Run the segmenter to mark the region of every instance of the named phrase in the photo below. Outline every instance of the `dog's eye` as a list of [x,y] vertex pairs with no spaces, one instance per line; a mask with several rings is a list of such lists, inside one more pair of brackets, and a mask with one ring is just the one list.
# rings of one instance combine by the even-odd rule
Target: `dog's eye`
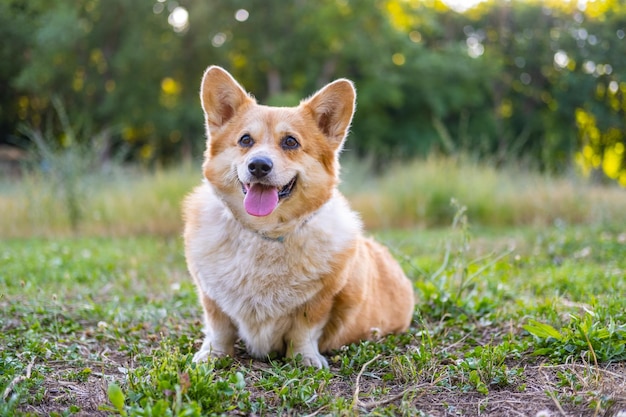
[[286,150],[292,150],[298,148],[300,145],[298,141],[293,137],[292,136],[288,136],[284,138],[283,137],[281,144],[282,148]]
[[238,144],[242,147],[251,147],[254,143],[254,141],[250,135],[246,134],[239,139]]

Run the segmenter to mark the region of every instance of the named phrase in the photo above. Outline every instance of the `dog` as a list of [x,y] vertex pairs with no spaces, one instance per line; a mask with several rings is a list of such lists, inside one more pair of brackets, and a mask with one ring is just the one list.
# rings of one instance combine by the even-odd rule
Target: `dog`
[[413,285],[386,248],[364,235],[360,219],[337,189],[339,178],[339,156],[355,110],[356,92],[351,81],[344,79],[335,80],[295,107],[271,107],[258,104],[226,70],[211,65],[203,75],[200,96],[206,124],[207,144],[202,167],[205,180],[183,202],[185,256],[189,271],[195,282],[204,312],[205,339],[192,361],[199,362],[215,356],[233,356],[236,339],[241,338],[251,356],[262,359],[273,353],[299,359],[304,366],[329,367],[323,353],[350,343],[406,331],[411,323],[414,307]]

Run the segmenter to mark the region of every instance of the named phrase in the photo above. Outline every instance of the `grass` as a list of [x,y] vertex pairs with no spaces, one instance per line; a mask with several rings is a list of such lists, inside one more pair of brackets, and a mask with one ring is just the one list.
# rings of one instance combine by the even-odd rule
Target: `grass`
[[[197,365],[190,360],[201,343],[201,310],[183,259],[178,201],[197,181],[197,169],[186,167],[144,175],[116,169],[107,176],[86,176],[80,186],[79,227],[73,230],[64,205],[43,177],[27,176],[20,182],[0,182],[0,233],[3,237],[0,270],[0,415],[110,415],[133,416],[276,415],[615,415],[626,410],[626,299],[623,295],[626,272],[626,235],[623,190],[585,185],[579,181],[508,170],[498,171],[461,160],[427,160],[403,168],[392,166],[390,174],[375,179],[366,164],[346,163],[344,188],[370,227],[377,227],[376,237],[389,246],[413,281],[418,301],[409,332],[345,347],[328,355],[330,369],[317,371],[279,358],[264,361],[252,360],[238,344],[236,356]],[[450,206],[450,196],[463,203]]]
[[79,211],[82,221],[73,226],[65,198],[59,192],[58,180],[50,180],[49,175],[39,173],[29,174],[20,181],[0,181],[0,209],[4,214],[0,220],[0,237],[26,237],[30,236],[49,237],[81,235],[99,236],[174,235],[182,230],[180,203],[185,195],[200,183],[201,175],[199,167],[184,165],[175,169],[154,171],[150,173],[135,169],[116,168],[106,173],[88,174],[81,178],[79,203],[73,211]]
[[[374,174],[370,163],[348,159],[343,164],[342,189],[349,198],[354,209],[360,213],[368,230],[446,226],[454,215],[454,208],[449,205],[453,196],[465,205],[474,224],[492,226],[548,226],[558,222],[578,224],[626,223],[626,193],[618,187],[595,186],[575,177],[555,178],[511,167],[500,170],[462,158],[430,158],[407,164],[392,164],[381,177]],[[60,170],[62,175],[53,175],[49,172],[28,174],[19,181],[0,178],[0,237],[57,236],[87,235],[92,236],[130,236],[145,234],[167,236],[178,235],[182,227],[179,202],[201,179],[200,163],[188,163],[178,167],[151,171],[114,167],[103,173],[82,169]],[[68,165],[68,158],[57,158],[59,166]],[[68,189],[72,198],[67,199]]]
[[626,231],[623,227],[567,226],[544,228],[468,229],[461,210],[453,229],[386,231],[377,237],[392,247],[415,284],[419,301],[410,332],[376,341],[350,345],[329,355],[330,370],[316,370],[279,359],[259,362],[248,357],[239,345],[236,356],[196,366],[190,360],[201,341],[201,314],[193,286],[186,273],[180,238],[155,237],[28,239],[6,240],[0,260],[1,315],[0,320],[0,415],[118,415],[138,416],[187,415],[444,415],[504,415],[519,412],[530,416],[546,410],[553,415],[600,415],[612,407],[625,407],[626,375],[624,366],[626,335],[626,301],[622,291],[626,266]]
[[369,229],[442,226],[447,224],[454,215],[454,209],[450,204],[450,198],[456,198],[468,207],[468,213],[474,224],[497,226],[525,225],[548,226],[559,220],[568,223],[626,222],[626,211],[622,210],[626,202],[626,195],[621,188],[594,186],[573,175],[569,177],[553,177],[510,166],[501,170],[463,157],[447,158],[432,157],[425,160],[417,160],[409,164],[392,164],[381,177],[367,177],[367,166],[363,167],[352,161],[346,169],[345,190],[354,206],[362,215]]

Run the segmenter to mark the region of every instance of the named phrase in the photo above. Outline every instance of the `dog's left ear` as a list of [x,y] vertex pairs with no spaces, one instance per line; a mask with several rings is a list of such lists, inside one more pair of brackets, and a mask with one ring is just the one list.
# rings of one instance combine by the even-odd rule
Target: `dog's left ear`
[[329,140],[336,149],[340,148],[346,135],[354,113],[356,94],[355,89],[352,82],[346,79],[339,79],[329,84],[319,91],[313,96],[301,104],[305,107],[310,110],[318,127]]
[[218,129],[228,122],[243,105],[254,101],[246,92],[243,88],[227,71],[220,67],[216,66],[210,66],[205,72],[202,81],[200,95],[202,107],[205,113],[208,126],[210,130]]

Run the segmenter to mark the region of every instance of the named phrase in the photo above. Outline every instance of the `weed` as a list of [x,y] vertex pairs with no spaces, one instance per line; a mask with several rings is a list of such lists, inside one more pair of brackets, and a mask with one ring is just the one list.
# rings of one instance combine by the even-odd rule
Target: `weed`
[[547,356],[558,361],[565,361],[581,359],[594,364],[626,360],[626,324],[618,324],[611,316],[603,320],[597,314],[588,310],[583,316],[569,315],[570,321],[558,330],[549,324],[531,320],[523,326],[525,330],[535,337],[536,346],[534,352],[537,355]]
[[115,383],[109,385],[108,396],[113,408],[104,408],[110,411],[115,411],[121,415],[148,415],[152,416],[171,415],[199,416],[205,413],[226,413],[236,408],[243,411],[250,410],[244,375],[241,371],[229,371],[226,378],[218,377],[217,361],[200,364],[192,364],[190,354],[182,354],[179,349],[163,342],[160,348],[155,351],[156,355],[144,356],[137,359],[146,362],[144,366],[127,370],[128,382],[127,392]]
[[516,368],[510,369],[505,362],[513,358],[520,353],[516,351],[516,345],[508,342],[497,345],[490,345],[478,346],[466,353],[464,358],[455,365],[461,371],[464,380],[468,382],[471,387],[482,394],[488,395],[490,387],[502,388],[514,385],[522,374],[522,368]]
[[424,280],[418,280],[416,286],[422,300],[426,301],[426,308],[421,309],[422,313],[438,319],[447,319],[454,318],[462,320],[470,316],[478,318],[487,314],[496,308],[491,297],[482,296],[483,289],[479,282],[481,277],[487,271],[498,266],[499,262],[512,253],[511,248],[498,255],[492,253],[473,258],[471,254],[471,235],[466,213],[467,208],[453,199],[450,204],[455,209],[455,213],[450,233],[446,240],[443,260],[437,269]]

